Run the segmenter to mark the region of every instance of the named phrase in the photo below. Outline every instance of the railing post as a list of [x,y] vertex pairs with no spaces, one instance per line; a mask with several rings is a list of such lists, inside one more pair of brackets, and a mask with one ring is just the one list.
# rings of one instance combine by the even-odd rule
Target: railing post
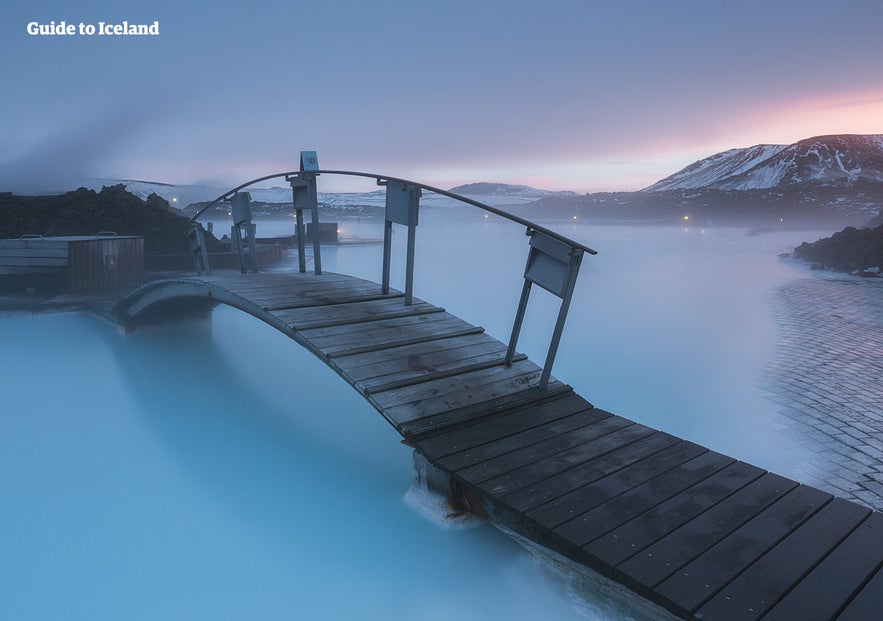
[[308,207],[312,210],[310,206],[308,183],[306,180],[300,177],[291,177],[289,179],[292,190],[292,195],[296,221],[295,226],[298,250],[298,257],[299,273],[306,273],[305,238],[303,216],[304,207]]
[[312,238],[314,270],[315,275],[322,275],[320,240],[320,236],[316,176],[311,174],[305,174],[304,177],[308,184],[309,206],[310,206],[312,226]]
[[188,233],[188,238],[190,251],[194,258],[196,271],[198,275],[211,275],[211,272],[208,253],[205,243],[205,239],[204,230],[201,223],[193,221],[191,229]]
[[381,281],[382,289],[382,294],[388,294],[390,288],[389,284],[390,278],[391,249],[392,239],[392,222],[385,220],[384,225],[384,241],[382,263],[382,277]]
[[413,301],[413,290],[414,278],[415,256],[416,234],[416,225],[408,225],[408,232],[406,258],[405,298],[405,305],[411,305]]
[[233,240],[237,247],[239,255],[241,273],[246,273],[245,252],[242,236],[242,230],[244,226],[249,251],[249,263],[250,271],[257,272],[255,237],[255,226],[252,221],[252,216],[250,206],[250,194],[246,192],[237,192],[231,199],[231,204],[233,216]]
[[296,219],[296,233],[298,248],[298,258],[299,272],[306,273],[305,239],[303,217],[303,211],[308,208],[311,214],[314,273],[320,276],[322,272],[319,227],[318,202],[316,176],[313,172],[319,170],[317,155],[315,151],[300,151],[300,172],[295,175],[287,176],[286,179],[290,182]]
[[413,302],[413,289],[416,242],[416,228],[418,224],[419,208],[419,202],[422,192],[419,187],[392,180],[383,181],[379,179],[378,184],[387,186],[386,197],[384,232],[384,243],[382,273],[382,292],[386,295],[389,291],[389,279],[392,237],[392,224],[397,223],[408,227],[405,286],[405,304],[410,306]]
[[512,332],[510,338],[505,361],[506,366],[511,365],[516,351],[517,344],[520,334],[531,289],[531,282],[525,278],[520,299],[517,310]]
[[572,276],[568,278],[566,288],[559,311],[540,381],[540,387],[545,387],[548,383],[563,331],[572,298],[577,276],[583,255],[583,250],[574,249],[571,255],[570,268]]
[[524,273],[524,283],[506,356],[505,363],[511,366],[522,325],[532,284],[536,284],[563,300],[562,301],[539,383],[540,388],[545,388],[548,384],[572,298],[584,250],[568,244],[538,231],[528,228],[527,233],[531,238],[529,251]]

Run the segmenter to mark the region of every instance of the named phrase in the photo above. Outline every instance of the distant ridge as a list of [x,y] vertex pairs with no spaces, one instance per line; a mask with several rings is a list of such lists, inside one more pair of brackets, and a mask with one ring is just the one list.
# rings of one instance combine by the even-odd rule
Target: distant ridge
[[449,192],[466,196],[495,206],[520,205],[550,197],[569,197],[578,196],[576,192],[566,191],[554,191],[539,189],[530,186],[489,182],[478,182],[452,187]]
[[883,182],[883,135],[872,135],[831,135],[809,138],[790,145],[775,145],[763,144],[745,148],[724,151],[698,161],[644,189],[645,192],[700,189],[731,190],[755,190],[788,187],[803,184],[812,184],[820,186],[849,186],[861,181]]
[[662,223],[690,223],[743,225],[765,230],[839,226],[863,226],[881,213],[883,202],[883,135],[845,135],[815,136],[789,145],[761,144],[746,148],[729,149],[700,160],[640,191],[632,192],[604,192],[571,197],[552,196],[538,200],[525,207],[533,215],[540,211],[548,217],[615,222],[654,221]]

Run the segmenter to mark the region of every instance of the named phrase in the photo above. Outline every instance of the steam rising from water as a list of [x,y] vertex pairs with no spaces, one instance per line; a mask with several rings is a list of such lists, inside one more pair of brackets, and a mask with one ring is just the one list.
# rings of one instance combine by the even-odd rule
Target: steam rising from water
[[[537,562],[514,541],[490,527],[443,529],[410,508],[403,498],[412,481],[410,452],[378,414],[317,360],[267,326],[232,309],[219,308],[210,322],[168,325],[124,335],[86,315],[0,317],[5,392],[0,424],[0,484],[6,500],[1,514],[0,617],[20,619],[167,618],[530,619],[623,618],[624,610],[596,589],[586,594]],[[774,257],[803,235],[747,237],[740,232],[576,226],[570,233],[603,250],[596,258],[587,257],[555,373],[599,406],[788,474],[789,462],[754,383],[776,335],[764,301],[765,291],[800,274]],[[463,226],[429,217],[419,228],[417,293],[506,339],[517,299],[527,240],[497,223]],[[555,299],[534,295],[521,349],[542,361],[556,307]],[[328,248],[324,268],[377,278],[378,246]]]

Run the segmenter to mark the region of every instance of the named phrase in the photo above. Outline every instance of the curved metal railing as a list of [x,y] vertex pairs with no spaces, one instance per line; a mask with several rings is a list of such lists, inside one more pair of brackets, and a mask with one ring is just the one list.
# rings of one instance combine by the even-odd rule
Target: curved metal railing
[[425,184],[413,181],[381,174],[364,172],[335,170],[319,170],[310,172],[298,171],[285,172],[268,175],[248,181],[226,192],[198,210],[191,219],[190,223],[195,223],[203,213],[212,207],[227,200],[237,193],[249,187],[262,182],[283,177],[287,180],[303,175],[341,175],[375,179],[380,186],[390,181],[411,187],[415,187],[457,200],[537,231],[590,254],[595,255],[596,251],[587,246],[529,220],[465,196]]
[[384,294],[389,292],[392,223],[397,223],[408,227],[407,261],[405,275],[405,305],[412,304],[415,244],[415,232],[418,220],[419,200],[424,190],[468,204],[505,219],[525,226],[531,242],[524,274],[524,283],[505,359],[507,365],[512,363],[532,284],[537,284],[562,300],[540,382],[541,388],[547,385],[572,297],[583,254],[598,254],[594,249],[525,218],[459,194],[414,181],[373,173],[337,170],[319,170],[314,152],[301,152],[301,162],[304,169],[305,156],[311,156],[312,169],[271,174],[248,181],[228,191],[201,208],[192,216],[191,249],[197,257],[197,270],[201,259],[205,272],[209,268],[202,227],[197,220],[207,210],[227,200],[233,201],[234,239],[239,251],[241,272],[245,273],[245,255],[240,226],[245,225],[252,271],[256,271],[254,236],[254,226],[251,221],[248,193],[239,194],[244,189],[265,181],[284,177],[291,185],[293,204],[296,214],[296,229],[300,272],[306,272],[303,210],[310,209],[313,225],[313,264],[316,275],[321,275],[321,262],[316,177],[320,175],[340,175],[375,179],[376,184],[387,187],[381,288]]

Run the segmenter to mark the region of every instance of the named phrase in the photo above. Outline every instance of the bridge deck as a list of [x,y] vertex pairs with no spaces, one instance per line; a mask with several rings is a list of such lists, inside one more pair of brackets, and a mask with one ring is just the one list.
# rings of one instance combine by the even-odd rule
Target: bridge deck
[[406,307],[399,292],[382,295],[378,284],[337,274],[238,274],[200,279],[175,279],[149,285],[124,300],[118,308],[120,322],[130,325],[142,310],[175,298],[200,298],[230,304],[263,319],[313,352],[356,389],[436,468],[450,476],[452,487],[480,513],[623,584],[685,619],[875,619],[883,605],[883,515],[858,505],[597,408],[556,379],[544,390],[538,388],[540,369],[522,355],[508,368],[503,363],[506,346],[472,325],[421,299]]

